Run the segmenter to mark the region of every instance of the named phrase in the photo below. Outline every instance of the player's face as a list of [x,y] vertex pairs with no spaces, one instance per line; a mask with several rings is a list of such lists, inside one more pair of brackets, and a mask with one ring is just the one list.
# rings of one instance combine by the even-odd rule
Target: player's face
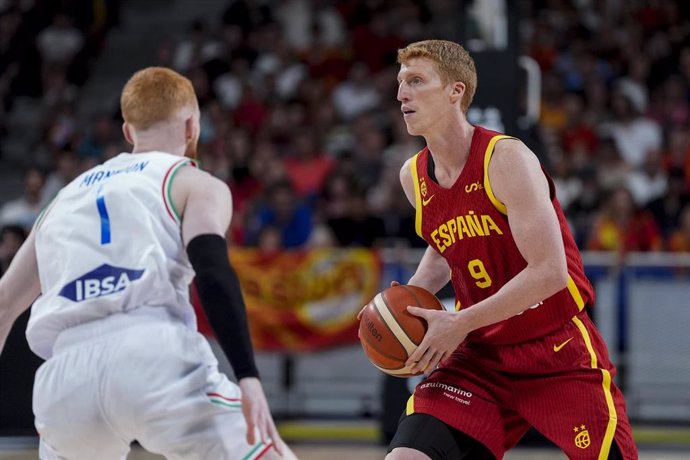
[[444,118],[443,114],[451,107],[448,94],[449,85],[445,85],[436,69],[435,63],[428,58],[414,58],[401,65],[398,75],[398,87],[397,100],[401,102],[401,108],[407,128],[409,134],[426,136],[433,126]]

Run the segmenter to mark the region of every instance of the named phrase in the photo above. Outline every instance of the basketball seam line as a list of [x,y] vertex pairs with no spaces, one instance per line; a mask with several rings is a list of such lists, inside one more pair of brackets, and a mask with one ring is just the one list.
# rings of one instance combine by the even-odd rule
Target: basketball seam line
[[414,352],[417,346],[409,337],[400,326],[389,309],[381,293],[374,297],[374,303],[377,309],[381,314],[385,322],[390,327],[391,331],[401,344],[406,351],[408,356]]

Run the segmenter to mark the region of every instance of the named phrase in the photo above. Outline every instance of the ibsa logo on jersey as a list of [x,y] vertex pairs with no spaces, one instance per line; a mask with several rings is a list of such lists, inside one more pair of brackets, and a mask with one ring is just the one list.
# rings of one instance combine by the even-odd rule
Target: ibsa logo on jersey
[[119,292],[127,288],[131,282],[136,280],[142,277],[145,270],[138,270],[115,267],[105,264],[81,276],[63,287],[59,293],[59,295],[75,302],[79,302]]

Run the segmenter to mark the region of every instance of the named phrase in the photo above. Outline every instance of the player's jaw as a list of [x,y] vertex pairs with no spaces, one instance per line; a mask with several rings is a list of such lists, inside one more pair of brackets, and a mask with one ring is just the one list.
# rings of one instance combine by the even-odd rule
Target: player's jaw
[[420,119],[420,113],[413,107],[409,105],[403,104],[401,107],[401,111],[403,115],[403,118],[406,124],[409,135],[418,135],[418,127]]

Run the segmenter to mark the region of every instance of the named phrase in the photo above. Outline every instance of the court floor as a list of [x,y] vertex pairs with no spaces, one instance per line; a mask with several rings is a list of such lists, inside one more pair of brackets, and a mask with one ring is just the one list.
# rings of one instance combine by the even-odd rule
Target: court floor
[[[346,445],[328,445],[292,444],[291,446],[299,459],[304,460],[382,460],[385,455],[385,450],[379,446]],[[563,460],[567,458],[561,453],[551,449],[531,449],[522,448],[512,451],[503,458],[507,460]],[[0,442],[0,460],[36,460],[37,452],[34,447],[7,446],[3,447]],[[645,450],[640,451],[640,460],[678,460],[690,458],[690,452],[673,452],[662,450]],[[127,460],[163,460],[160,456],[150,454],[140,449],[133,449]]]

